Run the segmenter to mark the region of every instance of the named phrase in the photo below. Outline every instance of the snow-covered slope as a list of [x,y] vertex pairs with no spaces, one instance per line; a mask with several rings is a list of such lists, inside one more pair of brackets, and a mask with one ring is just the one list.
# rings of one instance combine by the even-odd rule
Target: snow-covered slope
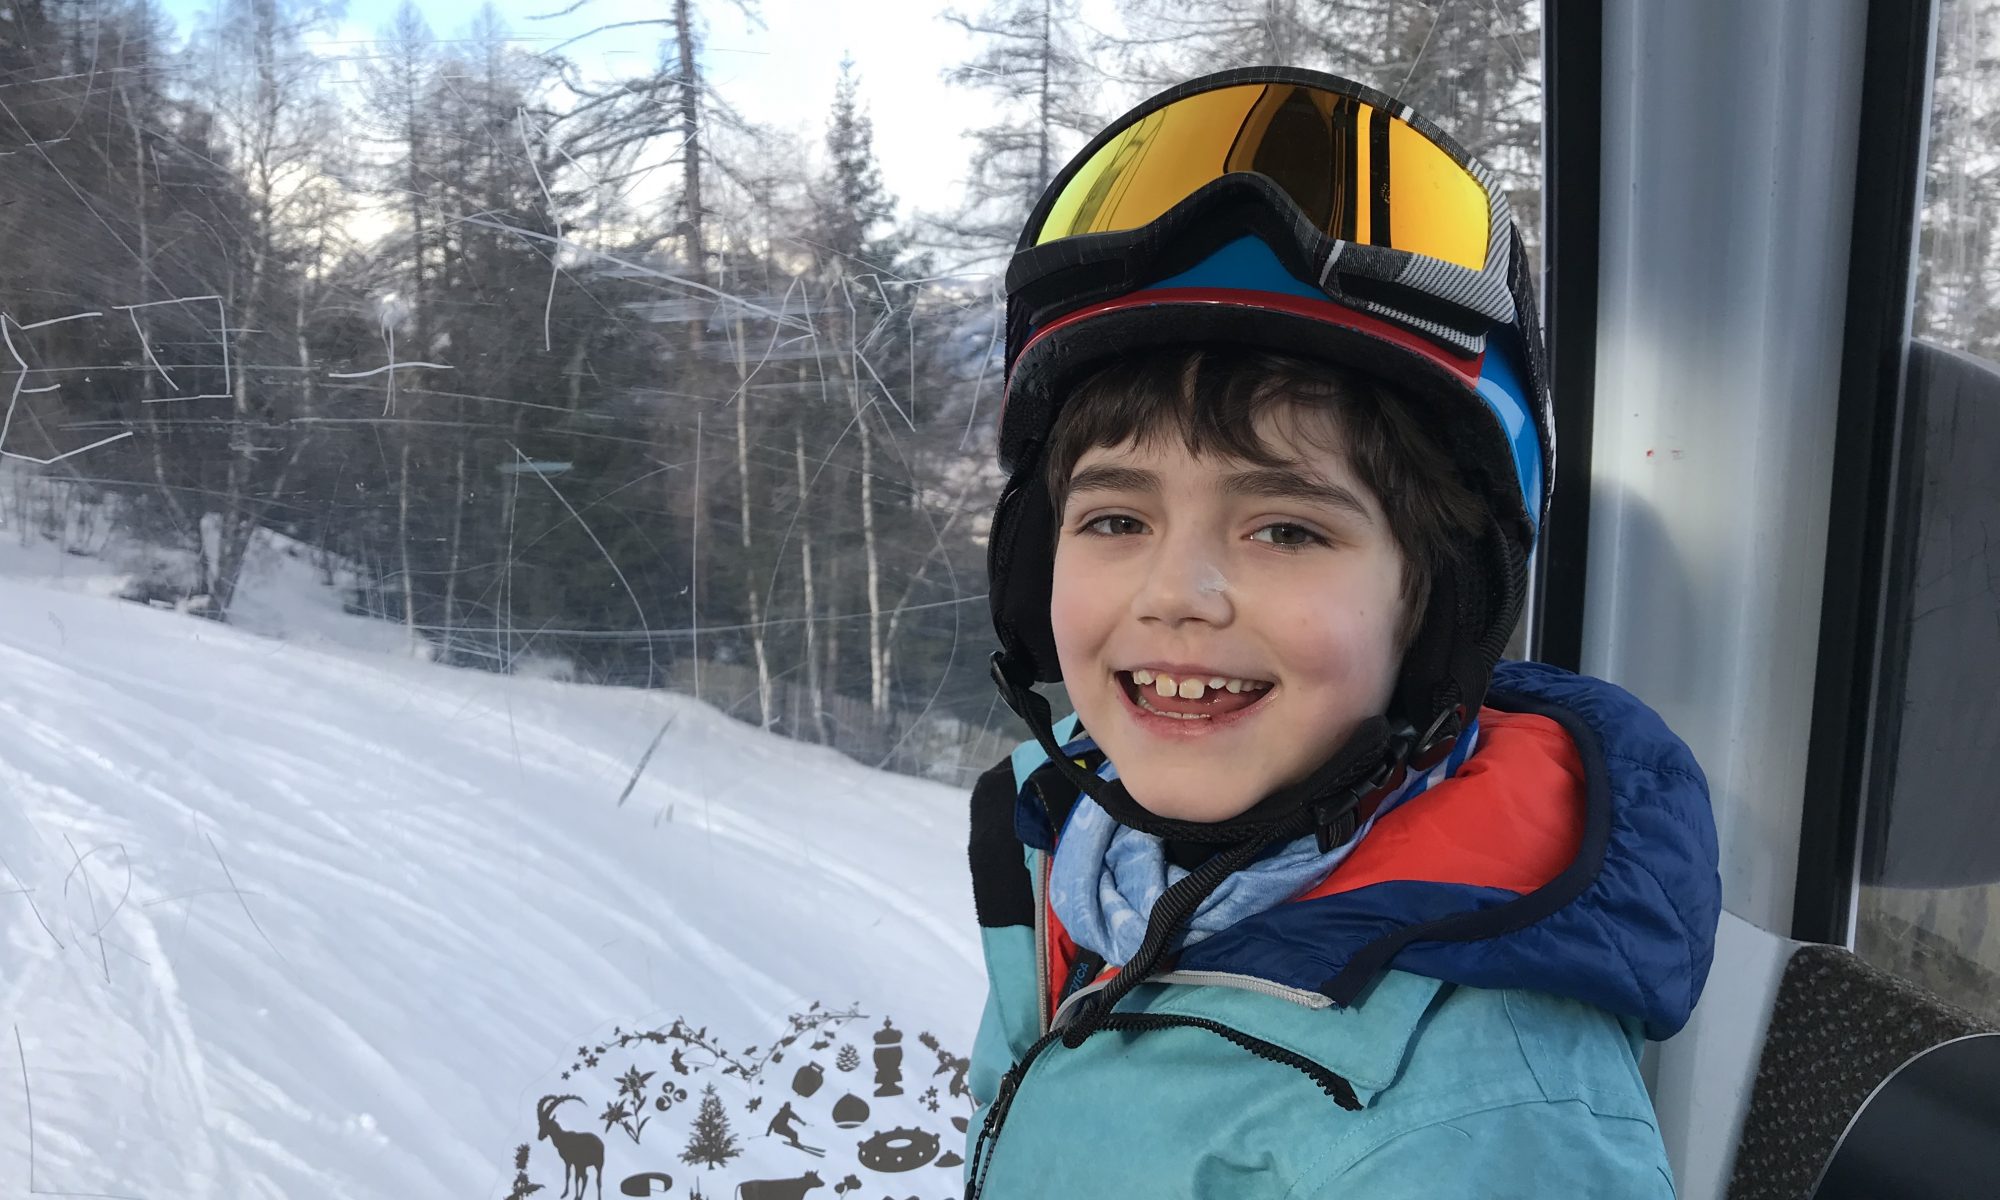
[[[935,784],[872,772],[828,751],[763,735],[687,698],[458,671],[341,644],[341,637],[281,640],[108,598],[88,584],[57,585],[16,557],[0,578],[0,1198],[41,1190],[178,1200],[505,1196],[517,1145],[553,1155],[536,1136],[538,1098],[583,1090],[569,1075],[582,1048],[682,1018],[728,1044],[770,1042],[814,1002],[894,1017],[961,1054],[969,1047],[984,988],[963,858],[964,796]],[[557,1116],[618,1140],[588,1094]],[[543,1200],[557,1195],[562,1176],[537,1160]],[[664,725],[666,731],[624,803],[618,799]]]

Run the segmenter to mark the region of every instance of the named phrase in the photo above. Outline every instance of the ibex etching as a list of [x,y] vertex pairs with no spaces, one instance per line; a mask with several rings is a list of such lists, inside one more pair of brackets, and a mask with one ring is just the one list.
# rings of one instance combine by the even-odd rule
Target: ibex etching
[[572,1178],[576,1185],[576,1200],[583,1200],[590,1168],[595,1168],[597,1173],[597,1195],[601,1200],[604,1159],[604,1146],[600,1138],[591,1133],[562,1129],[555,1120],[554,1109],[566,1101],[580,1101],[580,1097],[573,1095],[543,1096],[537,1103],[538,1139],[551,1139],[565,1167],[565,1185],[557,1200],[568,1197]]

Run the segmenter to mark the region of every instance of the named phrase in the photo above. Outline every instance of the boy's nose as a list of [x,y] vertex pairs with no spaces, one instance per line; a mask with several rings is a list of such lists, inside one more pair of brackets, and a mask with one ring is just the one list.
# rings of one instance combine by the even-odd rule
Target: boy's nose
[[1213,555],[1176,550],[1168,544],[1154,558],[1134,602],[1135,616],[1174,624],[1188,620],[1197,620],[1218,625],[1227,623],[1234,616],[1229,582]]

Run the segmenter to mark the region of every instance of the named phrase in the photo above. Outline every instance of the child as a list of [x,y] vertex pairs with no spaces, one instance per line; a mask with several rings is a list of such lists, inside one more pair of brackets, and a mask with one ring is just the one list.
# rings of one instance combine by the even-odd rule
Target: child
[[[1706,979],[1720,906],[1714,831],[1700,768],[1654,714],[1613,685],[1499,657],[1519,618],[1553,450],[1532,296],[1509,208],[1490,176],[1437,128],[1383,94],[1316,72],[1261,68],[1199,78],[1149,101],[1104,132],[1050,185],[1008,270],[1007,389],[999,447],[1009,478],[990,533],[995,682],[1036,736],[975,787],[970,858],[991,990],[972,1058],[966,1196],[1329,1197],[1672,1197],[1673,1186],[1637,1059],[1642,1044],[1684,1024]],[[1056,723],[1033,684],[1060,680],[1076,713]]]

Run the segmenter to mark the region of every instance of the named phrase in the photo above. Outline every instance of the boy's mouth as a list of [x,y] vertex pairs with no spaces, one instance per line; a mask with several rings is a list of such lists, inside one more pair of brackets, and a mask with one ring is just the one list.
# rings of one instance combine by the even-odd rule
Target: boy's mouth
[[1261,703],[1275,686],[1270,681],[1219,676],[1191,676],[1184,678],[1143,668],[1114,672],[1119,684],[1135,707],[1151,715],[1186,722],[1211,721],[1241,713]]

